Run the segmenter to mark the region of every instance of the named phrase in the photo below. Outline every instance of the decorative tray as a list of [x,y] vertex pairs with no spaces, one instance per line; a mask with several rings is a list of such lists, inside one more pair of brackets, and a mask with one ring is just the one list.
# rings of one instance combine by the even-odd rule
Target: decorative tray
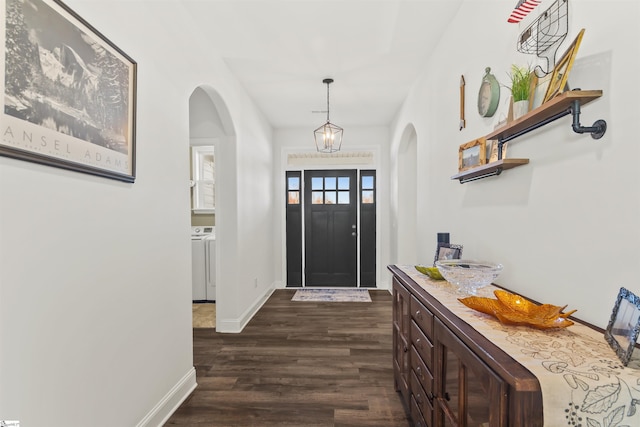
[[539,305],[531,302],[520,296],[503,290],[498,290],[493,291],[497,299],[473,296],[458,299],[461,303],[477,311],[491,315],[497,318],[502,324],[509,325],[526,325],[538,329],[564,328],[573,325],[574,322],[566,318],[577,311],[573,310],[567,313],[561,313],[567,306],[562,307],[549,304],[543,304]]

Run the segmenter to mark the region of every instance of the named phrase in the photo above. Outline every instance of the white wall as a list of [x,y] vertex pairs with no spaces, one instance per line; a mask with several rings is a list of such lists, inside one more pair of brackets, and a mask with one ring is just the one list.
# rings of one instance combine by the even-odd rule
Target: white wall
[[412,126],[408,126],[404,132],[397,151],[398,159],[393,180],[397,183],[397,215],[392,222],[392,241],[396,241],[393,248],[397,253],[392,262],[401,261],[412,264],[421,263],[418,257],[417,244],[418,240],[417,235],[418,218],[417,205],[418,201],[417,180],[418,161],[417,156],[417,140],[415,132]]
[[[498,118],[506,112],[507,90],[503,88],[501,105],[493,118],[481,118],[476,111],[476,99],[484,68],[489,66],[500,81],[508,82],[506,73],[512,63],[535,63],[535,56],[520,54],[515,49],[517,37],[530,21],[520,24],[506,24],[512,3],[492,1],[466,1],[430,60],[430,66],[405,103],[392,131],[392,159],[396,156],[402,133],[408,124],[415,126],[418,140],[418,194],[424,195],[418,201],[420,255],[427,263],[433,256],[437,232],[450,231],[452,243],[464,244],[464,257],[498,261],[504,264],[504,272],[495,282],[540,301],[569,306],[580,318],[605,328],[620,286],[640,294],[635,266],[640,262],[640,209],[637,170],[638,148],[637,121],[640,116],[638,85],[634,84],[640,63],[639,36],[640,4],[636,1],[602,1],[572,0],[569,4],[569,34],[558,55],[563,52],[581,28],[587,28],[568,82],[572,88],[603,89],[604,96],[582,108],[581,124],[589,126],[599,118],[608,122],[607,134],[599,140],[572,132],[570,116],[509,143],[508,157],[528,157],[531,164],[505,172],[500,176],[462,185],[449,179],[457,172],[458,146],[490,132]],[[461,73],[466,79],[466,129],[458,130],[458,86]],[[546,1],[540,5],[536,14],[550,6]]]
[[274,265],[279,266],[276,271],[276,279],[282,287],[286,285],[286,274],[285,195],[285,170],[321,169],[376,169],[377,198],[377,256],[376,265],[377,273],[376,280],[378,288],[389,288],[386,266],[390,263],[389,241],[390,207],[389,172],[389,159],[387,155],[389,148],[389,130],[386,126],[365,128],[351,127],[346,128],[341,151],[335,155],[353,152],[372,152],[374,156],[373,164],[365,166],[357,164],[346,164],[338,163],[320,166],[296,167],[287,168],[287,155],[295,153],[316,153],[312,130],[295,128],[283,129],[277,129],[274,133],[274,150],[273,187],[275,216],[277,220],[273,222],[274,243],[273,250],[275,261]]
[[[157,426],[195,384],[192,355],[191,308],[191,255],[189,219],[189,136],[188,99],[193,90],[204,83],[217,89],[235,120],[236,140],[229,154],[232,185],[240,191],[228,214],[237,221],[229,230],[218,230],[231,245],[224,288],[228,303],[220,311],[226,323],[240,328],[273,285],[273,263],[256,255],[271,251],[271,230],[263,225],[272,221],[271,130],[223,63],[202,55],[204,48],[191,32],[190,18],[177,2],[155,3],[152,20],[146,2],[101,2],[70,0],[66,3],[138,62],[137,155],[137,177],[134,185],[0,157],[0,419],[18,419],[26,426]],[[254,287],[252,278],[258,278],[258,287]]]
[[[188,165],[188,97],[197,86],[208,85],[218,91],[234,120],[236,143],[228,146],[230,185],[238,196],[226,195],[230,227],[216,232],[229,242],[223,290],[229,302],[219,309],[228,329],[241,328],[282,275],[282,149],[311,143],[309,131],[281,130],[274,135],[223,62],[202,53],[207,51],[180,2],[154,3],[153,20],[146,2],[71,0],[65,2],[138,62],[137,182],[129,184],[0,157],[0,418],[21,420],[24,425],[71,426],[156,425],[195,383],[192,367]],[[637,21],[640,15],[638,2],[571,0],[570,40],[582,26],[587,29],[570,81],[573,87],[604,89],[605,96],[583,108],[583,125],[603,117],[610,124],[606,136],[599,141],[571,132],[567,118],[518,140],[509,147],[509,156],[530,157],[531,164],[483,181],[462,185],[449,179],[456,171],[458,145],[489,132],[494,123],[475,114],[475,97],[485,65],[503,79],[510,62],[525,60],[515,52],[515,38],[524,27],[504,23],[512,5],[501,1],[468,0],[443,38],[423,79],[406,102],[392,131],[347,129],[355,147],[377,146],[383,152],[392,139],[391,156],[381,155],[379,174],[379,287],[389,280],[385,267],[389,260],[389,159],[397,158],[397,147],[406,126],[413,123],[417,135],[418,189],[418,253],[427,260],[433,256],[436,232],[450,231],[454,242],[465,244],[465,255],[502,261],[506,267],[498,282],[542,301],[570,305],[584,319],[604,327],[621,284],[640,294],[633,268],[640,261],[638,179],[634,174],[638,152],[635,123],[640,115],[635,72],[639,66]],[[458,81],[461,73],[467,78],[467,129],[458,132]]]

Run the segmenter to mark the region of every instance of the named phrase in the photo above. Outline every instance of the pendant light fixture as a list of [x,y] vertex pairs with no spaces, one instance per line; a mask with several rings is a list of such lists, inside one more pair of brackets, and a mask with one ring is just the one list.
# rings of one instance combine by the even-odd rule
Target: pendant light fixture
[[334,80],[330,78],[327,78],[322,81],[327,85],[327,116],[326,123],[319,127],[314,132],[314,137],[317,151],[327,153],[331,153],[339,151],[341,147],[343,132],[342,128],[330,122],[329,115],[329,86]]

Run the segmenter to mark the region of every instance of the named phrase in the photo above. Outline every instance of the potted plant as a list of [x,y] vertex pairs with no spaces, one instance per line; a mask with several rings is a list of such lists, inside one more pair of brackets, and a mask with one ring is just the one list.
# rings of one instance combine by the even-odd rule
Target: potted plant
[[513,64],[509,76],[511,83],[510,91],[511,91],[513,103],[513,114],[515,120],[528,112],[530,91],[533,78],[533,70],[528,66],[520,66]]

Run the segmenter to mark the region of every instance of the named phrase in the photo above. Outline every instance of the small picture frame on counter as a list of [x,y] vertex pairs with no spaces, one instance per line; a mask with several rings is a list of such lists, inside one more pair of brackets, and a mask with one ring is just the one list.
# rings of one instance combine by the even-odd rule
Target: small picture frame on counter
[[452,259],[460,259],[462,254],[463,245],[453,244],[446,242],[438,242],[437,245],[433,263],[435,267],[435,262],[439,260]]
[[640,330],[640,298],[622,286],[619,291],[612,313],[610,320],[604,334],[605,338],[609,344],[614,350],[624,366],[627,366],[630,360],[637,341]]

